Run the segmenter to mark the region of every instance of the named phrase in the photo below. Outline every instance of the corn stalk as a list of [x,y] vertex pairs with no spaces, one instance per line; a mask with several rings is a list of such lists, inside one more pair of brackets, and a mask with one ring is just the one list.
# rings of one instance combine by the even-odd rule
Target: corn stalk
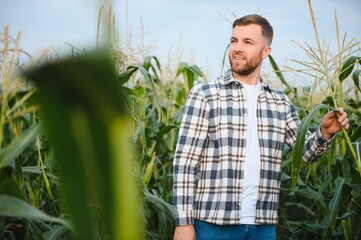
[[[353,40],[346,44],[345,42],[341,45],[338,40],[339,52],[336,56],[332,56],[329,44],[321,43],[317,28],[315,16],[312,7],[311,0],[308,0],[310,13],[312,19],[313,27],[317,44],[317,48],[313,48],[306,43],[306,47],[299,45],[305,52],[311,61],[309,62],[304,62],[295,60],[293,61],[301,65],[305,68],[303,69],[296,69],[288,67],[289,69],[303,73],[315,79],[323,79],[327,86],[327,90],[329,91],[333,106],[332,108],[339,117],[338,107],[344,107],[344,95],[342,86],[343,80],[347,78],[351,73],[356,63],[360,61],[360,57],[351,56],[342,64],[341,64],[346,57],[361,51],[358,47],[358,42],[355,43]],[[294,188],[297,183],[297,177],[299,173],[302,160],[302,150],[294,151],[292,178]],[[361,166],[357,158],[356,153],[353,147],[347,131],[343,126],[342,131],[356,165],[356,169],[361,177]],[[304,142],[298,134],[296,145],[299,148],[303,150]],[[307,124],[303,124],[300,131],[304,133],[307,126]],[[320,109],[317,106],[310,115],[314,115],[316,109]],[[338,22],[336,19],[337,30],[338,31]],[[339,37],[339,31],[337,33],[337,40]]]

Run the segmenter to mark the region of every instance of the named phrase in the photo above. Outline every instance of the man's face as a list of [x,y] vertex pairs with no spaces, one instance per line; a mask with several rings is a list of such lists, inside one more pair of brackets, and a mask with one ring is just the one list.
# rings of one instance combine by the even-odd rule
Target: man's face
[[262,35],[261,26],[254,24],[243,26],[235,26],[232,32],[232,35],[230,40],[229,55],[229,59],[232,71],[237,76],[246,76],[250,74],[258,68],[260,68],[262,60],[266,58],[269,54],[271,49],[266,38]]

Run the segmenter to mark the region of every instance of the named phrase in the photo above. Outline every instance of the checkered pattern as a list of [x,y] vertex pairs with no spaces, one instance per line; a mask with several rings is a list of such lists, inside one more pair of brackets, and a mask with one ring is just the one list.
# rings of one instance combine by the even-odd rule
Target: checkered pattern
[[[186,103],[185,110],[180,129],[178,141],[174,159],[174,203],[177,214],[176,225],[183,225],[194,224],[193,218],[216,224],[225,225],[240,224],[240,210],[243,184],[247,122],[247,111],[245,103],[246,99],[242,92],[243,85],[232,77],[230,70],[223,76],[214,81],[196,86],[191,90]],[[276,224],[278,219],[278,209],[281,173],[281,157],[284,143],[293,146],[296,139],[297,128],[300,123],[296,110],[284,93],[274,90],[261,79],[262,89],[258,98],[257,119],[261,159],[261,168],[259,192],[259,198],[257,203],[256,222],[262,224]],[[322,136],[319,129],[307,138],[304,161],[313,162],[329,148],[331,141],[327,141]]]

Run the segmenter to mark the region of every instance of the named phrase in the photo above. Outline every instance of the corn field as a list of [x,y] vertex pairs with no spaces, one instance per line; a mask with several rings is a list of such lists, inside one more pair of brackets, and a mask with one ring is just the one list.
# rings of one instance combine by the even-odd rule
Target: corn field
[[[20,37],[12,38],[5,26],[0,37],[0,78],[1,84],[0,99],[0,138],[1,142],[0,163],[0,239],[52,239],[172,239],[175,215],[172,205],[172,163],[184,104],[188,93],[193,86],[207,80],[198,65],[178,61],[172,71],[155,56],[135,58],[122,48],[118,38],[109,39],[110,45],[93,53],[74,51],[69,57],[50,59],[45,54],[35,59],[21,49]],[[302,120],[295,148],[285,148],[283,155],[281,192],[277,230],[277,239],[361,239],[361,168],[360,164],[361,132],[361,49],[357,39],[348,39],[337,32],[337,53],[331,52],[329,44],[318,36],[317,24],[312,8],[309,4],[315,32],[316,46],[298,44],[309,61],[293,60],[297,67],[279,66],[271,56],[266,64],[270,64],[273,72],[262,77],[267,81],[281,87],[297,108]],[[307,130],[314,131],[325,113],[340,106],[347,111],[351,127],[337,134],[329,151],[316,164],[306,165],[300,159],[304,142],[303,133]],[[311,79],[300,88],[286,79],[285,73],[295,72]],[[20,56],[28,59],[28,65],[20,64]]]

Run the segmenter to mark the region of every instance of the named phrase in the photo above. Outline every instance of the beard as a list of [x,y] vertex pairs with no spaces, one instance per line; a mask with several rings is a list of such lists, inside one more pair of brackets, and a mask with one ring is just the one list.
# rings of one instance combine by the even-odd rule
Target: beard
[[235,62],[231,56],[229,56],[229,60],[231,68],[231,70],[235,73],[240,76],[247,76],[252,73],[254,72],[254,70],[258,68],[261,63],[261,60],[257,61],[258,60],[250,60],[244,56],[242,56],[244,62],[243,64],[241,63]]

